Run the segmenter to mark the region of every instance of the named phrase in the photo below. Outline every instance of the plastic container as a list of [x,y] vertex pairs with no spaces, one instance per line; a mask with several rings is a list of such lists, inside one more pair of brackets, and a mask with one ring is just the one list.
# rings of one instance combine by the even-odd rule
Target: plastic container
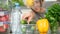
[[7,32],[9,27],[10,22],[9,17],[9,12],[6,10],[0,10],[0,32]]
[[35,25],[36,24],[21,24],[20,26],[22,33],[23,34],[34,34],[36,30]]

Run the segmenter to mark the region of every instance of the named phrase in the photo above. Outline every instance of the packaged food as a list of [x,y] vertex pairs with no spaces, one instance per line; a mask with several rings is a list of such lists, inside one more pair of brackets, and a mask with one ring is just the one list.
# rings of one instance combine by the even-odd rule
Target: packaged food
[[0,32],[5,32],[9,27],[10,20],[9,19],[9,15],[8,11],[4,10],[0,10]]

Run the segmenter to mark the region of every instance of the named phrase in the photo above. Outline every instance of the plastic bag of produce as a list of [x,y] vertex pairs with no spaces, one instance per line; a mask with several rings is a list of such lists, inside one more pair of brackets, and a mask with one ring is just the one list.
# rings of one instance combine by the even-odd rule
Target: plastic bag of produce
[[8,0],[0,0],[0,8],[7,10],[8,10],[9,6],[8,8]]

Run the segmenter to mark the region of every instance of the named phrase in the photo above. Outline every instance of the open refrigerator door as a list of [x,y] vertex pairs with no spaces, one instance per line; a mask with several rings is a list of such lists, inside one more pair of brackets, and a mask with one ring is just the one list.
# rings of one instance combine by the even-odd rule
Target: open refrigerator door
[[[33,8],[34,7],[34,8],[37,7],[36,5],[38,4],[36,4],[34,5],[35,2],[38,3],[38,2],[36,2],[36,1],[39,1],[39,0],[35,0],[35,2],[34,2],[34,0],[9,0],[9,3],[8,0],[0,0],[0,32],[2,32],[2,33],[5,34],[5,33],[3,33],[3,32],[6,32],[7,31],[7,33],[6,34],[39,34],[39,32],[38,32],[38,28],[36,27],[36,20],[38,20],[40,18],[40,16],[43,16],[43,15],[40,15],[38,19],[38,16],[37,16],[38,14],[36,16],[35,15],[33,20],[31,20],[31,22],[28,25],[27,20],[28,18],[26,18],[26,20],[23,20],[22,16],[23,14],[27,13],[27,16],[31,11],[34,11],[31,9],[31,6]],[[45,0],[45,2],[44,3],[43,6],[38,6],[38,8],[42,7],[48,10],[48,7],[50,7],[52,5],[56,3],[59,3],[59,2],[56,2],[56,0],[55,1],[54,0],[51,1],[51,0],[48,1],[48,0]],[[51,34],[51,31],[49,30],[47,34]],[[45,12],[48,13],[48,11]],[[15,3],[17,4],[15,5]],[[9,10],[11,11],[9,12]],[[56,24],[56,23],[53,23]],[[11,30],[11,33],[10,33]],[[59,32],[59,31],[56,31]],[[11,8],[9,9],[9,8]],[[10,13],[10,12],[12,12]],[[10,23],[10,22],[12,22]],[[56,28],[54,27],[54,28]],[[58,33],[58,34],[60,34]],[[35,7],[34,6],[35,6]],[[55,10],[55,9],[54,9]],[[51,17],[51,16],[50,16]],[[49,19],[49,18],[48,18]],[[11,19],[11,20],[10,19]],[[55,25],[56,26],[56,25]],[[1,34],[1,33],[0,33]],[[56,33],[55,34],[56,34]]]

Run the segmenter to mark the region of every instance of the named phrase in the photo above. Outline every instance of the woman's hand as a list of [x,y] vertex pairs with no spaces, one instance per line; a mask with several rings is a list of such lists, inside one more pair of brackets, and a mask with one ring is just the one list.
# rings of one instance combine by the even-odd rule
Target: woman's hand
[[27,20],[27,21],[29,25],[29,22],[33,19],[34,15],[34,12],[31,12],[23,14],[22,18],[23,20]]

